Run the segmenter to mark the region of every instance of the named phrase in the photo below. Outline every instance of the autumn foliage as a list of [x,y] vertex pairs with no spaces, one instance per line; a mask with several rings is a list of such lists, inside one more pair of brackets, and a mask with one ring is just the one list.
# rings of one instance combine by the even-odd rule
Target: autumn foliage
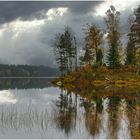
[[105,66],[101,66],[97,68],[92,66],[93,65],[88,64],[80,68],[75,71],[73,71],[69,74],[65,76],[60,77],[60,78],[56,79],[52,82],[55,86],[60,81],[61,81],[61,85],[58,85],[61,87],[66,89],[70,91],[81,91],[86,93],[86,91],[92,87],[97,87],[102,86],[113,85],[119,87],[130,86],[134,85],[135,86],[139,86],[140,84],[140,76],[136,76],[135,73],[135,67],[132,65],[122,66],[121,68],[115,69],[111,69]]

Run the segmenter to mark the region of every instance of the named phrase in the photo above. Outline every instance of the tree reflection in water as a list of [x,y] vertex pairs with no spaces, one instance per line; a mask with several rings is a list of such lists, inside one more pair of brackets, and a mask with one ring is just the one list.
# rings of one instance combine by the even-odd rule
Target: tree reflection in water
[[127,115],[129,119],[130,125],[130,129],[132,137],[137,139],[140,138],[140,91],[137,91],[136,94],[136,98],[128,100],[126,100],[127,108]]
[[83,107],[84,105],[85,113],[85,125],[87,129],[93,137],[94,135],[95,137],[95,134],[99,133],[99,129],[101,125],[101,117],[102,117],[101,115],[103,107],[102,106],[102,100],[95,99],[94,102],[95,103],[93,103],[89,101],[83,100],[82,103]]
[[[80,100],[76,98],[77,94],[75,94],[75,95],[61,89],[61,93],[58,101],[57,102],[58,112],[55,118],[56,123],[58,128],[59,127],[62,131],[63,129],[67,135],[72,131],[70,130],[75,130],[76,124],[77,111],[79,107],[84,109],[84,116],[82,121],[86,122],[85,123],[85,127],[92,137],[93,138],[111,138],[115,139],[120,138],[136,138],[137,133],[139,133],[140,127],[140,102],[139,97],[140,97],[138,93],[138,97],[134,94],[130,94],[126,95],[126,92],[123,96],[120,92],[108,94],[106,91],[104,97],[100,96],[99,97],[100,93],[97,94],[93,93],[93,96],[87,97],[87,95],[80,98]],[[80,105],[80,106],[77,107],[77,100]],[[82,95],[84,95],[83,93],[82,91]]]
[[108,126],[109,124],[109,129],[111,137],[111,138],[116,139],[117,139],[117,134],[119,126],[118,127],[119,122],[118,118],[119,114],[119,107],[121,99],[118,97],[113,97],[109,98],[109,106],[108,110],[109,114],[109,122]]
[[56,124],[59,128],[65,131],[65,134],[69,135],[68,134],[70,133],[71,129],[75,129],[76,123],[77,107],[77,97],[76,93],[74,97],[73,98],[71,93],[66,91],[65,89],[65,92],[62,88],[61,90],[61,93],[59,99],[57,101],[56,106],[58,107],[57,114],[55,118]]
[[121,99],[121,102],[119,108],[119,119],[118,117],[119,121],[119,128],[118,132],[117,136],[118,134],[118,139],[123,139],[121,138],[130,139],[131,138],[130,131],[130,125],[127,114],[127,111],[126,106],[127,108],[126,100],[125,99]]

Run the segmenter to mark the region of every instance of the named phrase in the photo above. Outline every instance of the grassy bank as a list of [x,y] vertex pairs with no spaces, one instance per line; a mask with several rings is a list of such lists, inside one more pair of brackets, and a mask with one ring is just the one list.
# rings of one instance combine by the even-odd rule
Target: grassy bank
[[136,75],[135,70],[136,69],[132,66],[124,66],[120,68],[116,69],[109,69],[108,67],[104,66],[99,67],[97,68],[90,65],[87,65],[80,68],[76,71],[74,71],[67,75],[54,80],[52,83],[57,86],[59,86],[66,89],[70,91],[74,91],[75,89],[84,90],[85,90],[92,86],[97,87],[102,86],[106,86],[111,85],[117,87],[138,87],[140,84],[140,75]]

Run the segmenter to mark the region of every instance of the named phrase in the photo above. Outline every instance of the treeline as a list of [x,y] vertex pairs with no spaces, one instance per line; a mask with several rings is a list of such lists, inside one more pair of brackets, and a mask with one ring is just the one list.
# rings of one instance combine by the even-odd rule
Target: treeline
[[[77,58],[79,58],[80,64],[80,65],[84,65],[89,64],[98,67],[103,65],[106,66],[111,69],[115,69],[119,68],[123,65],[131,65],[136,68],[136,73],[140,75],[140,6],[134,11],[135,19],[132,19],[129,33],[126,33],[129,38],[128,39],[128,43],[125,47],[125,50],[122,46],[121,38],[126,34],[121,34],[120,25],[120,12],[116,10],[114,6],[110,6],[110,8],[106,11],[106,15],[104,19],[104,23],[106,24],[106,29],[103,29],[99,27],[94,23],[90,24],[87,24],[86,28],[84,29],[85,37],[85,44],[83,47],[83,51],[84,53],[82,55],[78,56],[77,49],[76,38],[71,28],[70,27],[66,27],[63,33],[59,33],[56,37],[54,45],[54,50],[57,62],[62,75],[66,74],[77,68]],[[104,51],[103,45],[106,40],[108,44],[107,51]]]
[[1,63],[0,68],[0,77],[45,77],[58,76],[59,74],[59,70],[55,69],[57,68],[52,68],[44,66],[38,66],[22,65],[2,65]]

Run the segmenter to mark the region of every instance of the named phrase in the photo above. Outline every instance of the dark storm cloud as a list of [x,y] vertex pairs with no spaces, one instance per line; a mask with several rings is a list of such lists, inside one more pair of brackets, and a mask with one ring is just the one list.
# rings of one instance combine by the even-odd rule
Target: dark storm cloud
[[52,8],[61,7],[68,7],[70,11],[76,14],[81,14],[85,13],[85,14],[89,12],[93,7],[98,5],[98,4],[102,2],[96,1],[98,2],[92,1],[87,1],[89,2],[84,1],[78,2],[68,1],[70,2],[64,1],[66,2],[58,1],[51,1],[53,2],[48,1],[44,2],[46,1],[39,2],[39,1],[19,1],[12,2],[14,1],[0,1],[0,23],[10,22],[11,21],[16,19],[17,18],[21,18],[23,20],[31,20],[35,18],[43,18],[43,14],[40,13],[40,11],[45,12]]
[[74,13],[79,14],[83,14],[84,13],[85,14],[91,11],[91,9],[92,11],[94,7],[100,4],[101,4],[101,0],[100,2],[98,1],[86,1],[74,2],[70,1],[72,2],[67,2],[63,3],[64,6],[68,6],[69,7],[71,12]]

